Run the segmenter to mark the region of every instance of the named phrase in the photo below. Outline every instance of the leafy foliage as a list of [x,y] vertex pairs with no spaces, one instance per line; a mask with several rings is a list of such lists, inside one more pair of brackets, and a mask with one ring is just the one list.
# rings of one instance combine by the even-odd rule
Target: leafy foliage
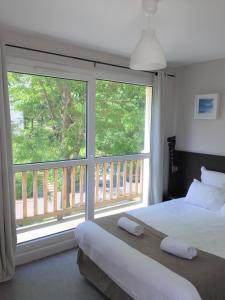
[[105,155],[121,155],[141,152],[144,147],[144,123],[145,101],[145,88],[144,86],[121,83],[109,81],[97,80],[96,97],[96,153],[98,156]]
[[[49,161],[81,158],[86,156],[86,111],[87,83],[83,81],[79,81],[34,75],[9,72],[8,75],[12,120],[13,151],[14,163],[28,163]],[[139,152],[143,150],[144,138],[145,86],[141,86],[102,80],[97,80],[96,85],[96,155],[119,155]],[[14,117],[19,112],[20,114],[20,121]]]
[[13,73],[9,73],[9,92],[12,111],[22,112],[22,124],[17,122],[12,124],[14,163],[27,163],[63,159],[68,159],[85,156],[85,125],[86,86],[85,82],[47,77],[32,75]]

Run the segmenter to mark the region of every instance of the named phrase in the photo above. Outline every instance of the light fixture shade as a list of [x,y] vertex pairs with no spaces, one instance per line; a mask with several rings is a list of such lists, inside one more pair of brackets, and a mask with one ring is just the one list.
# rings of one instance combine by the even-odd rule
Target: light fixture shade
[[131,56],[130,63],[130,68],[135,70],[148,71],[154,71],[166,68],[167,64],[167,63],[164,51],[156,37],[155,32],[154,30],[143,30],[141,38],[138,43]]

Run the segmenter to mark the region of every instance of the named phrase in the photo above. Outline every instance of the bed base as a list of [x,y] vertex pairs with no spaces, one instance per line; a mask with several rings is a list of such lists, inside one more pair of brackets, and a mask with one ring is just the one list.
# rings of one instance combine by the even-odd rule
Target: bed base
[[81,274],[90,282],[104,295],[108,298],[112,300],[134,300],[111,279],[87,256],[85,255],[81,249],[78,249],[77,262]]

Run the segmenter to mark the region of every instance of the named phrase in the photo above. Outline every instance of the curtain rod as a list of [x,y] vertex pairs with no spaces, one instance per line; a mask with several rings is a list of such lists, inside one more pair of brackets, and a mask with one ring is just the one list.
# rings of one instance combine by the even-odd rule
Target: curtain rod
[[[63,57],[78,60],[86,62],[90,62],[94,64],[94,65],[99,64],[113,67],[117,67],[125,69],[131,70],[130,68],[125,66],[108,63],[101,61],[88,59],[79,57],[62,54],[57,53],[43,50],[30,48],[28,47],[19,46],[11,44],[6,44],[7,47],[9,47],[26,50],[37,52],[45,54],[49,54],[61,57]],[[158,75],[158,72],[144,71],[144,72],[152,74],[156,76]],[[169,77],[171,77],[175,78],[176,76],[172,74],[165,74]]]

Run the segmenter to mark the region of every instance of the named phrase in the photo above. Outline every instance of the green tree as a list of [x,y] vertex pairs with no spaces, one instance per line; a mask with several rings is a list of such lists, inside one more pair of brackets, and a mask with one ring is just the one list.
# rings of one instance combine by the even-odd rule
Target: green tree
[[[79,81],[42,76],[9,72],[8,75],[12,125],[13,155],[14,163],[19,164],[50,161],[83,158],[86,156],[86,115],[87,83],[83,81]],[[144,144],[144,123],[145,101],[146,90],[145,86],[121,83],[102,80],[96,80],[96,155],[119,155],[137,153],[143,150]],[[28,194],[32,194],[32,176],[28,176],[28,187],[29,191]],[[68,198],[70,189],[70,180],[68,180]],[[71,171],[68,167],[68,177]],[[18,192],[21,194],[21,187]]]
[[96,156],[107,155],[121,155],[141,152],[144,147],[144,125],[145,107],[146,87],[139,85],[121,83],[109,81],[98,80],[96,84]]
[[85,113],[86,109],[86,91],[87,89],[86,82],[32,75],[14,73],[10,72],[8,76],[9,82],[9,92],[12,111],[12,120],[13,118],[13,112],[20,112],[22,115],[22,124],[17,122],[12,123],[13,151],[14,163],[26,163],[50,161],[65,159],[79,158],[85,156],[85,147],[86,117]]

